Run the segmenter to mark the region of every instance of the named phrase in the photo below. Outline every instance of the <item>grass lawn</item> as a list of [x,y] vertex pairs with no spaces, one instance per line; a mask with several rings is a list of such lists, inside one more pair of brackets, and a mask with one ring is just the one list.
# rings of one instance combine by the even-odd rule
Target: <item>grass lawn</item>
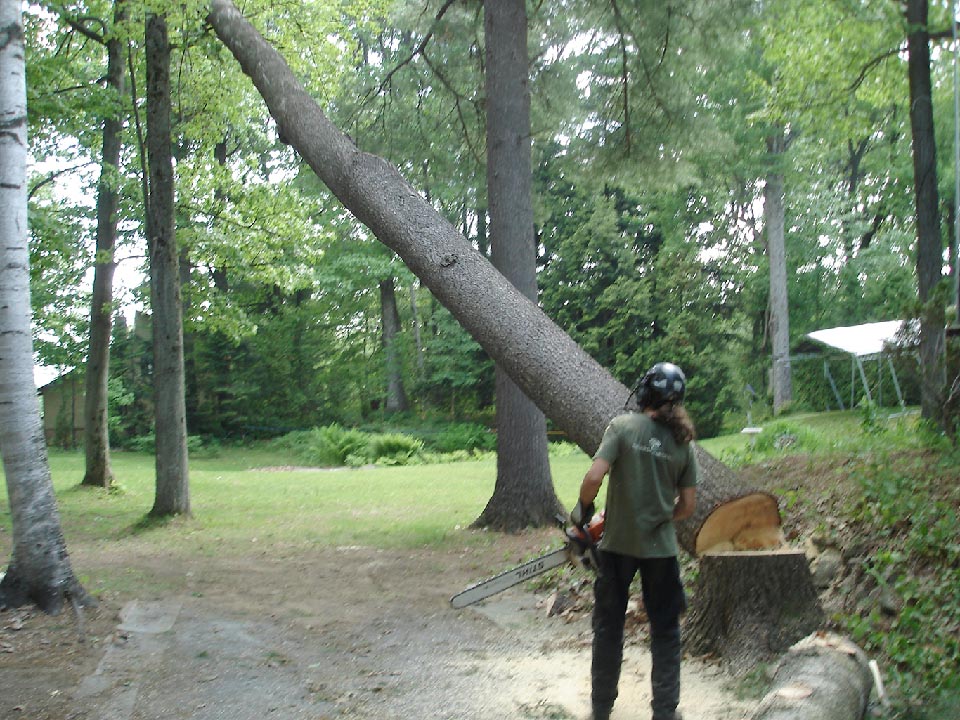
[[[50,465],[67,544],[123,542],[125,538],[150,539],[159,549],[224,554],[244,552],[254,540],[281,549],[327,546],[360,545],[388,548],[441,547],[484,542],[483,534],[463,532],[483,509],[493,490],[497,468],[493,459],[446,464],[323,470],[317,469],[275,469],[291,465],[287,459],[267,450],[225,449],[215,457],[194,457],[190,463],[190,487],[193,518],[158,522],[147,519],[154,495],[154,461],[151,455],[115,451],[111,458],[117,485],[111,492],[79,486],[85,459],[80,452],[50,451]],[[575,454],[551,459],[554,482],[563,504],[573,506],[580,481],[589,463],[585,455]],[[10,517],[5,493],[0,499],[0,553],[9,557]]]

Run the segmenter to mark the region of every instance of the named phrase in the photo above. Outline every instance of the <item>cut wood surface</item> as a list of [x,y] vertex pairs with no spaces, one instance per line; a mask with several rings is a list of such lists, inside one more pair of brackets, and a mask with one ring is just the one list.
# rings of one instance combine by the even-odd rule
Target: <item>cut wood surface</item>
[[781,517],[777,498],[769,493],[745,487],[742,481],[733,470],[698,447],[697,456],[703,478],[707,479],[697,490],[697,502],[694,515],[685,522],[678,525],[678,538],[682,546],[693,554],[698,555],[712,549],[736,550],[747,549],[773,549],[782,545]]

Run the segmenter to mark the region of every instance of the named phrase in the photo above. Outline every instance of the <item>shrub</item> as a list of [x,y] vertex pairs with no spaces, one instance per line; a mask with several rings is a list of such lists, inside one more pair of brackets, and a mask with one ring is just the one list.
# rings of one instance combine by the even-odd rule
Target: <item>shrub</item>
[[421,440],[401,433],[371,435],[367,446],[366,458],[362,464],[369,462],[388,465],[405,465],[420,454],[424,445]]
[[756,438],[754,448],[757,453],[773,454],[784,451],[796,452],[804,450],[808,451],[819,449],[822,444],[822,439],[814,430],[800,424],[786,421],[778,421],[765,426],[763,430]]
[[442,453],[466,450],[494,451],[496,447],[496,436],[494,432],[482,424],[476,423],[455,423],[443,427],[438,433],[428,440],[427,447],[431,450]]
[[368,436],[359,430],[347,429],[335,424],[314,429],[289,433],[274,441],[278,448],[290,451],[306,464],[325,467],[344,466],[350,457],[365,457]]

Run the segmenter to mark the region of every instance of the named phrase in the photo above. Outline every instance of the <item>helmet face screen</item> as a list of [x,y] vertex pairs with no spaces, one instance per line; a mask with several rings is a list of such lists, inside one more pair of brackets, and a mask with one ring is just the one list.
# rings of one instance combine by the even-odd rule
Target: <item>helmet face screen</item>
[[638,397],[641,407],[650,407],[655,408],[669,402],[682,402],[685,392],[685,376],[682,370],[675,364],[666,362],[656,363],[646,374],[641,381]]

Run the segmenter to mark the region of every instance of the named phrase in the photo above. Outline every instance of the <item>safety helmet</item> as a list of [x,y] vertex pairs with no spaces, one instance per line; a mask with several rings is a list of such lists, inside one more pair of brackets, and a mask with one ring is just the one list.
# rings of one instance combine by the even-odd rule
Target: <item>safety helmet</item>
[[660,362],[651,367],[640,381],[636,390],[638,403],[641,408],[657,408],[666,403],[679,403],[683,401],[686,385],[685,376],[681,368],[670,362]]

